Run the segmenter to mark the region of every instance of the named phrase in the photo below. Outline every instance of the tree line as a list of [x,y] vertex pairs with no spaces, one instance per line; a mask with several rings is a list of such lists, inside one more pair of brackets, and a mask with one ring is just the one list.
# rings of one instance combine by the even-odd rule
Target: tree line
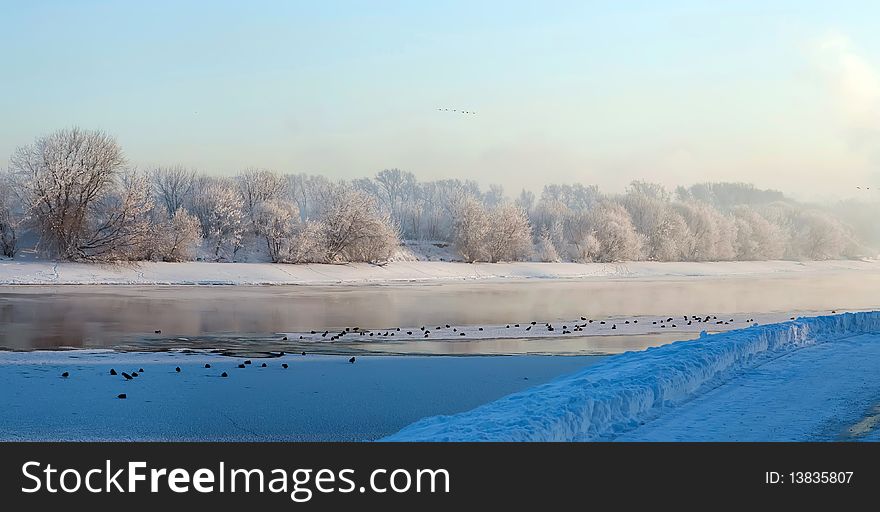
[[185,261],[197,259],[232,262],[256,252],[277,263],[385,262],[394,257],[402,239],[452,245],[464,261],[548,261],[604,262],[643,260],[666,261],[699,261],[850,258],[866,252],[851,228],[830,210],[793,201],[779,192],[741,183],[703,183],[670,191],[655,183],[633,182],[623,194],[603,194],[597,187],[578,184],[546,185],[539,196],[525,190],[511,200],[499,184],[484,190],[474,181],[451,179],[420,182],[412,172],[384,169],[371,178],[334,181],[319,175],[280,173],[263,169],[248,169],[232,177],[212,176],[179,166],[140,170],[130,168],[116,139],[103,132],[71,128],[37,138],[32,144],[18,148],[0,177],[0,249],[5,257],[14,257],[24,239],[33,238],[33,247],[50,258],[75,261]]

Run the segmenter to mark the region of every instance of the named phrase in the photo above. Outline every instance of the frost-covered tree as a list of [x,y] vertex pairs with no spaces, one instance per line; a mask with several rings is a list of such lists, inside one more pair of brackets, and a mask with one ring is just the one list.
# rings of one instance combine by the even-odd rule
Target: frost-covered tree
[[181,207],[169,217],[164,208],[157,213],[157,217],[154,221],[154,245],[150,259],[156,259],[167,262],[191,261],[195,259],[202,241],[202,231],[198,219]]
[[491,228],[486,210],[476,198],[469,196],[458,201],[455,207],[453,218],[453,242],[458,252],[464,260],[469,262],[484,261],[488,258],[486,243],[487,236]]
[[239,249],[245,229],[245,216],[242,210],[240,196],[231,183],[224,180],[206,180],[194,199],[194,209],[201,226],[203,235],[214,261],[232,260]]
[[649,252],[648,259],[656,261],[686,261],[693,252],[693,239],[685,219],[670,207],[665,209],[663,216],[656,228],[647,242]]
[[400,224],[402,207],[410,198],[416,186],[416,181],[415,176],[410,172],[402,171],[399,169],[395,168],[393,169],[385,169],[376,174],[375,179],[377,186],[377,193],[380,199],[390,213],[393,221]]
[[522,209],[510,203],[502,203],[492,209],[490,213],[490,223],[485,242],[487,259],[491,262],[506,261],[518,261],[525,260],[532,256],[532,244],[531,229],[528,217]]
[[638,260],[641,255],[642,239],[635,229],[627,212],[621,205],[608,201],[604,201],[597,206],[592,214],[592,235],[595,239],[596,248],[592,257],[593,261],[606,262]]
[[548,231],[544,228],[541,232],[535,245],[535,253],[539,261],[544,262],[557,262],[561,261],[560,255],[559,255]]
[[0,252],[4,256],[10,258],[15,256],[18,246],[18,232],[23,219],[23,213],[22,206],[18,198],[13,189],[10,177],[7,173],[0,174]]
[[676,211],[685,219],[693,242],[690,254],[687,259],[693,261],[715,261],[732,260],[735,256],[733,244],[736,237],[736,226],[731,218],[715,210],[707,203],[700,201],[688,201],[674,204]]
[[[92,230],[100,226],[103,234],[113,233],[116,227],[97,222],[96,215],[107,213],[97,211],[98,202],[116,186],[125,164],[125,159],[121,149],[114,138],[102,132],[71,128],[37,138],[33,144],[18,148],[11,157],[10,168],[16,189],[24,203],[26,213],[39,233],[41,247],[52,256],[62,259],[87,259],[98,250],[102,252],[105,248],[94,248],[95,237],[102,238]],[[126,211],[120,218],[130,219]],[[112,215],[104,218],[119,218]]]
[[261,202],[256,205],[251,216],[256,226],[257,234],[265,240],[270,259],[274,262],[283,262],[288,259],[289,245],[299,222],[299,213],[294,204],[275,199]]
[[313,219],[317,217],[321,208],[321,204],[328,198],[333,185],[326,177],[306,174],[290,174],[285,176],[287,184],[287,198],[295,203],[300,214],[301,220]]
[[532,255],[531,229],[528,217],[523,210],[512,204],[504,203],[488,210],[475,197],[468,197],[461,200],[455,209],[455,219],[453,229],[455,246],[464,260],[469,262],[482,261],[494,262],[503,261],[516,261],[526,259]]
[[319,222],[307,220],[307,221],[297,224],[288,244],[285,259],[281,262],[288,263],[323,263],[327,262],[326,242],[324,241],[325,232],[323,224]]
[[360,190],[344,185],[337,185],[331,191],[323,205],[320,220],[322,228],[322,237],[325,247],[326,260],[330,262],[361,262],[380,263],[388,260],[399,245],[398,231],[388,214],[382,211],[375,198]]
[[487,192],[483,196],[483,204],[489,208],[494,208],[500,206],[505,200],[503,186],[499,184],[490,184]]
[[734,246],[737,260],[773,260],[782,258],[785,252],[784,241],[784,236],[780,228],[772,224],[751,207],[746,205],[741,205],[734,208],[733,212],[736,229],[736,236]]
[[522,189],[519,195],[515,201],[516,206],[520,208],[528,214],[531,212],[534,207],[535,203],[535,196],[534,192],[524,189]]
[[562,221],[563,231],[562,241],[558,242],[558,247],[565,247],[568,259],[579,262],[587,262],[594,261],[598,256],[599,247],[595,234],[595,223],[594,212],[585,210],[579,211],[570,211],[566,210]]
[[191,203],[194,185],[196,178],[196,172],[181,166],[158,167],[150,175],[156,198],[156,202],[164,206],[168,216],[172,216],[180,209]]
[[530,219],[532,227],[535,232],[543,235],[554,247],[554,251],[558,254],[564,254],[566,246],[571,243],[572,236],[577,237],[577,234],[565,231],[578,227],[571,224],[574,213],[559,199],[542,198],[531,212]]
[[287,193],[288,180],[283,176],[273,171],[264,169],[248,169],[235,177],[242,203],[242,211],[250,220],[252,228],[256,234],[259,228],[254,214],[263,203],[272,202],[278,203]]
[[846,255],[847,248],[852,246],[849,234],[846,229],[840,222],[823,212],[815,210],[807,210],[798,213],[794,223],[794,229],[792,238],[793,246],[793,252],[799,259],[820,260],[834,259]]
[[151,243],[153,235],[149,215],[154,206],[153,197],[150,191],[149,180],[145,174],[136,172],[126,172],[98,197],[89,209],[85,229],[77,246],[74,259],[100,261],[141,260],[147,248]]

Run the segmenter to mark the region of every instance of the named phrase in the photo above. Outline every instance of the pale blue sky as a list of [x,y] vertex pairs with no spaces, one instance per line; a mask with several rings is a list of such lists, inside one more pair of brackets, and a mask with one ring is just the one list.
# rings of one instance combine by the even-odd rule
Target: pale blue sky
[[[876,2],[748,1],[463,2],[125,1],[0,1],[0,163],[18,146],[54,129],[75,125],[115,133],[133,165],[180,164],[223,175],[251,166],[348,178],[369,175],[385,167],[401,167],[423,178],[457,177],[504,183],[509,193],[551,181],[593,183],[617,191],[633,178],[675,184],[706,180],[744,180],[810,197],[851,194],[855,185],[880,185],[880,7]],[[438,107],[475,110],[475,117],[436,111]]]

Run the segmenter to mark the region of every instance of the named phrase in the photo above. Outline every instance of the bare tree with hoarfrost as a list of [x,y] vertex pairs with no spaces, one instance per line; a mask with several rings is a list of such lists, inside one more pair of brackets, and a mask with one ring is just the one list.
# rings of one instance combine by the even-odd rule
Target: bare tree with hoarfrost
[[665,209],[663,216],[652,235],[648,241],[650,253],[649,259],[656,261],[686,261],[693,251],[693,238],[684,217],[670,207]]
[[453,228],[454,242],[459,253],[468,262],[485,261],[491,262],[524,260],[531,256],[533,251],[530,226],[528,217],[522,209],[510,203],[504,203],[490,209],[485,208],[475,197],[467,197],[460,201],[455,210],[455,220]]
[[834,259],[847,255],[847,248],[852,246],[851,240],[846,228],[836,220],[823,212],[812,210],[807,210],[798,213],[793,224],[794,229],[792,238],[793,242],[793,251],[799,259],[820,260]]
[[562,261],[549,233],[545,227],[538,236],[538,240],[535,245],[535,253],[539,261],[544,262],[557,262]]
[[469,196],[458,201],[454,208],[453,225],[453,243],[464,260],[469,262],[484,261],[487,257],[485,242],[490,229],[488,216],[482,205],[476,198]]
[[195,261],[202,241],[202,232],[198,219],[183,208],[180,208],[170,217],[162,206],[154,215],[153,222],[153,242],[145,259],[169,262]]
[[392,169],[385,169],[376,174],[375,179],[378,185],[379,195],[389,210],[393,221],[399,223],[401,219],[401,206],[409,199],[415,187],[416,181],[415,176],[411,173],[396,168]]
[[771,223],[751,207],[746,205],[741,205],[734,208],[733,212],[736,229],[736,237],[734,245],[737,260],[772,260],[781,259],[784,254],[784,236],[780,228]]
[[3,173],[0,177],[0,251],[4,257],[12,258],[15,256],[18,246],[18,231],[23,219],[23,214],[20,202],[12,187],[10,177],[7,173]]
[[196,172],[180,166],[160,167],[152,172],[151,178],[157,202],[164,206],[168,216],[172,216],[180,209],[191,203],[194,185],[196,180]]
[[151,206],[152,200],[143,177],[122,177],[125,160],[121,150],[114,138],[100,131],[90,131],[72,128],[38,138],[34,144],[18,148],[11,159],[11,170],[15,186],[24,203],[27,216],[34,224],[40,235],[40,244],[46,252],[60,259],[85,260],[127,257],[143,239],[142,218]]
[[508,261],[520,261],[528,259],[533,253],[531,230],[528,217],[522,209],[510,203],[501,203],[490,211],[490,226],[485,241],[487,258],[489,262]]
[[239,249],[245,229],[245,216],[241,208],[241,197],[231,184],[223,180],[210,180],[196,196],[194,203],[203,233],[203,237],[208,244],[212,256],[215,261],[232,260]]
[[344,185],[337,185],[331,191],[326,201],[322,206],[320,221],[322,228],[322,238],[325,245],[326,260],[332,262],[338,261],[379,263],[389,260],[399,244],[398,231],[388,214],[381,211],[375,199],[363,191]]
[[592,215],[593,235],[596,242],[595,254],[592,255],[592,260],[600,262],[631,261],[640,259],[641,255],[642,240],[625,209],[621,205],[608,201],[604,201],[598,205]]
[[256,232],[257,227],[254,213],[261,203],[281,200],[287,193],[288,179],[273,171],[262,169],[249,169],[235,177],[242,200],[242,210],[251,220],[252,226]]
[[132,171],[123,174],[111,188],[103,193],[96,201],[87,220],[87,228],[78,246],[76,259],[103,261],[136,260],[143,259],[146,248],[150,245],[153,234],[148,213],[154,208],[153,198],[149,188],[149,180],[145,174]]
[[703,201],[690,201],[675,204],[676,211],[686,220],[693,243],[691,253],[687,259],[691,261],[722,261],[735,259],[735,252],[733,242],[736,236],[735,232],[736,226],[731,218],[722,214]]
[[256,232],[265,240],[269,256],[272,262],[277,263],[287,261],[290,250],[289,246],[299,220],[299,213],[295,205],[275,199],[258,203],[251,216],[256,227]]
[[296,226],[290,240],[283,263],[327,263],[326,241],[324,239],[325,233],[324,226],[321,222],[306,220]]

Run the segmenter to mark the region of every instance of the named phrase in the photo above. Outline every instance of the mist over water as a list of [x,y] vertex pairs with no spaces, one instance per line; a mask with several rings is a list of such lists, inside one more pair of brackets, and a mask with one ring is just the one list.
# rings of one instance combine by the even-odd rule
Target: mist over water
[[[280,345],[278,332],[336,329],[351,326],[373,329],[445,323],[456,325],[502,324],[512,322],[565,320],[584,315],[598,319],[603,316],[713,314],[823,311],[880,308],[880,272],[861,271],[778,277],[745,276],[720,278],[618,279],[543,282],[539,281],[500,283],[453,283],[426,285],[327,287],[308,286],[164,287],[117,286],[0,287],[0,346],[14,350],[74,348],[122,348],[140,350],[183,348],[290,350],[295,344]],[[502,349],[485,341],[459,342],[441,349],[431,349],[447,342],[427,342],[409,350],[430,353],[494,353],[516,351],[512,341]],[[361,343],[363,350],[401,352],[406,346]],[[523,352],[541,352],[535,344],[549,343],[533,340],[519,342]],[[558,346],[561,353],[591,351],[588,341],[582,346]],[[651,334],[652,341],[620,346],[629,349],[643,348],[646,344],[672,340]],[[678,339],[691,337],[683,332]]]

